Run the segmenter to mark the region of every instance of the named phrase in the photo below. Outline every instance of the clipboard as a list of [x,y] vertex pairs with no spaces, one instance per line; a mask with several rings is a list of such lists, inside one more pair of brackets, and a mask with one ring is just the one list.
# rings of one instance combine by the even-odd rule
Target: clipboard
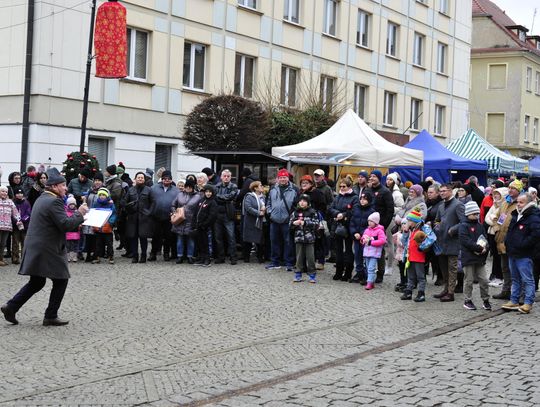
[[100,228],[104,226],[112,214],[112,210],[103,208],[93,208],[89,210],[86,216],[86,220],[82,224],[87,226]]

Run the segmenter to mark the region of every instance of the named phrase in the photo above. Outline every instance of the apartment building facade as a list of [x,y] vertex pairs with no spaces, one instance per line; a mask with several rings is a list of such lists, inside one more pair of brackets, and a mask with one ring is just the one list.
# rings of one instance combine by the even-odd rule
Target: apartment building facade
[[517,24],[490,0],[473,0],[473,28],[471,58],[471,90],[470,107],[471,127],[475,129],[494,145],[504,150],[508,150],[516,156],[529,157],[540,154],[539,138],[540,124],[540,36],[530,36],[526,27]]
[[[471,36],[471,1],[422,0],[133,0],[121,2],[127,7],[128,31],[128,78],[117,80],[91,79],[87,139],[87,148],[98,156],[101,164],[122,161],[132,170],[166,165],[179,174],[198,170],[208,162],[190,155],[181,144],[184,119],[196,104],[212,94],[234,93],[274,104],[300,108],[314,94],[328,107],[352,108],[377,131],[412,137],[424,127],[444,143],[461,135],[468,128],[469,60]],[[37,2],[35,16],[28,163],[48,162],[59,166],[67,153],[78,148],[89,21],[88,4],[72,0]],[[8,61],[0,67],[0,145],[5,153],[3,168],[18,169],[20,165],[26,10],[17,0],[7,0],[13,5],[0,15],[0,44],[0,61]]]

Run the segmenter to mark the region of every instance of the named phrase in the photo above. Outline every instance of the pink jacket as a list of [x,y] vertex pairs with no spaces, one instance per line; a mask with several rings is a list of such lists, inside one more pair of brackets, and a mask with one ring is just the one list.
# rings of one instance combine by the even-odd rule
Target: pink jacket
[[[77,231],[71,232],[66,232],[66,240],[79,240],[80,238],[80,233],[77,229]],[[70,209],[66,207],[65,210],[68,217],[72,217],[75,211],[71,211]]]
[[[386,236],[384,228],[382,225],[378,225],[373,228],[369,227],[364,231],[362,238],[364,244],[363,257],[381,258],[383,247],[386,242]],[[368,245],[367,243],[367,239],[372,238]]]

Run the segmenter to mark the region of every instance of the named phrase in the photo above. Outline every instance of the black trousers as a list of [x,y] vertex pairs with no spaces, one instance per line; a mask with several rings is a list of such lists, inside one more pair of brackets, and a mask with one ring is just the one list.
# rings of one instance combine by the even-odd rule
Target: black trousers
[[151,254],[159,254],[163,246],[163,254],[172,254],[175,246],[176,236],[171,230],[172,226],[169,219],[163,220],[157,220],[157,218],[154,222],[155,226],[154,233],[152,240],[152,245]]
[[209,252],[209,248],[208,229],[197,229],[195,238],[195,242],[198,254],[198,260],[202,261],[210,259]]
[[[30,276],[29,282],[21,288],[17,294],[10,300],[6,303],[9,309],[16,313],[31,297],[42,289],[46,283],[46,278],[38,276]],[[68,283],[68,279],[51,279],[53,284],[49,299],[49,303],[45,313],[45,318],[50,319],[57,318],[57,314],[64,296]]]
[[103,257],[111,258],[114,256],[113,239],[113,233],[101,233],[97,232],[95,235],[96,243],[96,249],[97,257]]

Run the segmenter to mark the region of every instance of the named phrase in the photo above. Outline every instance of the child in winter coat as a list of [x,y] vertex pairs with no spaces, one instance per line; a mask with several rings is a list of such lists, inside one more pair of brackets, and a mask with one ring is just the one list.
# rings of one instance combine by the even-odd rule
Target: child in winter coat
[[17,227],[13,228],[12,237],[12,264],[20,264],[20,255],[22,252],[24,245],[24,241],[30,220],[31,212],[31,205],[25,198],[22,188],[19,187],[14,190],[14,197],[13,201],[19,213],[23,227]]
[[107,257],[110,264],[114,264],[113,233],[113,227],[116,221],[116,211],[114,203],[110,196],[110,192],[107,188],[101,187],[97,192],[97,199],[94,200],[92,208],[97,209],[111,211],[111,214],[106,223],[100,228],[94,228],[96,243],[96,257],[92,262],[93,264],[100,263],[100,257]]
[[[66,232],[66,247],[68,259],[68,262],[77,262],[77,253],[79,245],[80,235],[80,231],[76,230],[78,231]],[[75,197],[70,194],[66,201],[65,211],[68,217],[72,217],[77,210],[77,206]]]
[[488,281],[486,274],[485,264],[488,252],[488,240],[483,225],[479,223],[480,209],[475,201],[470,201],[465,204],[464,214],[468,219],[459,225],[459,235],[461,258],[464,274],[464,308],[470,310],[477,310],[472,300],[473,281],[478,281],[484,310],[492,310],[489,300]]
[[8,188],[5,186],[0,186],[0,266],[6,266],[7,264],[4,260],[3,256],[6,243],[9,235],[13,229],[13,222],[16,222],[17,227],[23,227],[19,213],[13,201],[8,198]]
[[367,283],[365,289],[368,290],[375,288],[374,282],[376,277],[377,265],[378,259],[381,257],[383,248],[386,242],[386,234],[383,226],[379,224],[380,220],[380,216],[379,212],[375,212],[368,216],[368,227],[364,232],[362,239],[362,243],[364,247],[363,251],[363,255],[368,275]]
[[407,276],[405,272],[406,256],[406,252],[405,247],[408,241],[409,235],[409,226],[406,218],[401,220],[401,224],[400,229],[393,236],[394,250],[395,248],[394,258],[398,260],[398,265],[400,273],[400,281],[395,287],[395,291],[399,292],[403,292],[407,287]]
[[289,225],[294,235],[294,239],[296,246],[296,270],[293,282],[302,282],[302,272],[307,272],[310,283],[316,283],[316,274],[314,249],[316,234],[319,224],[319,218],[317,212],[310,205],[310,197],[305,194],[300,195],[297,207],[291,215]]
[[194,263],[194,265],[207,267],[211,265],[209,251],[209,231],[211,228],[217,217],[218,209],[215,199],[215,191],[214,186],[210,184],[206,184],[202,189],[204,197],[199,201],[194,223],[195,223],[195,229],[191,232],[195,234],[196,245],[198,252],[198,258]]
[[410,231],[407,243],[407,256],[405,268],[408,276],[407,283],[407,287],[400,298],[403,300],[411,300],[414,287],[418,287],[417,295],[414,299],[415,302],[425,302],[425,289],[426,283],[424,266],[426,255],[420,248],[422,241],[426,238],[426,234],[422,230],[423,222],[422,215],[419,211],[413,210],[406,217]]
[[363,192],[360,197],[360,205],[353,208],[349,229],[350,229],[350,233],[353,237],[355,265],[355,276],[348,282],[355,283],[360,283],[365,286],[367,280],[367,275],[364,263],[363,254],[363,250],[364,248],[361,242],[362,236],[365,230],[368,226],[368,217],[376,211],[373,207],[373,196],[368,192]]

